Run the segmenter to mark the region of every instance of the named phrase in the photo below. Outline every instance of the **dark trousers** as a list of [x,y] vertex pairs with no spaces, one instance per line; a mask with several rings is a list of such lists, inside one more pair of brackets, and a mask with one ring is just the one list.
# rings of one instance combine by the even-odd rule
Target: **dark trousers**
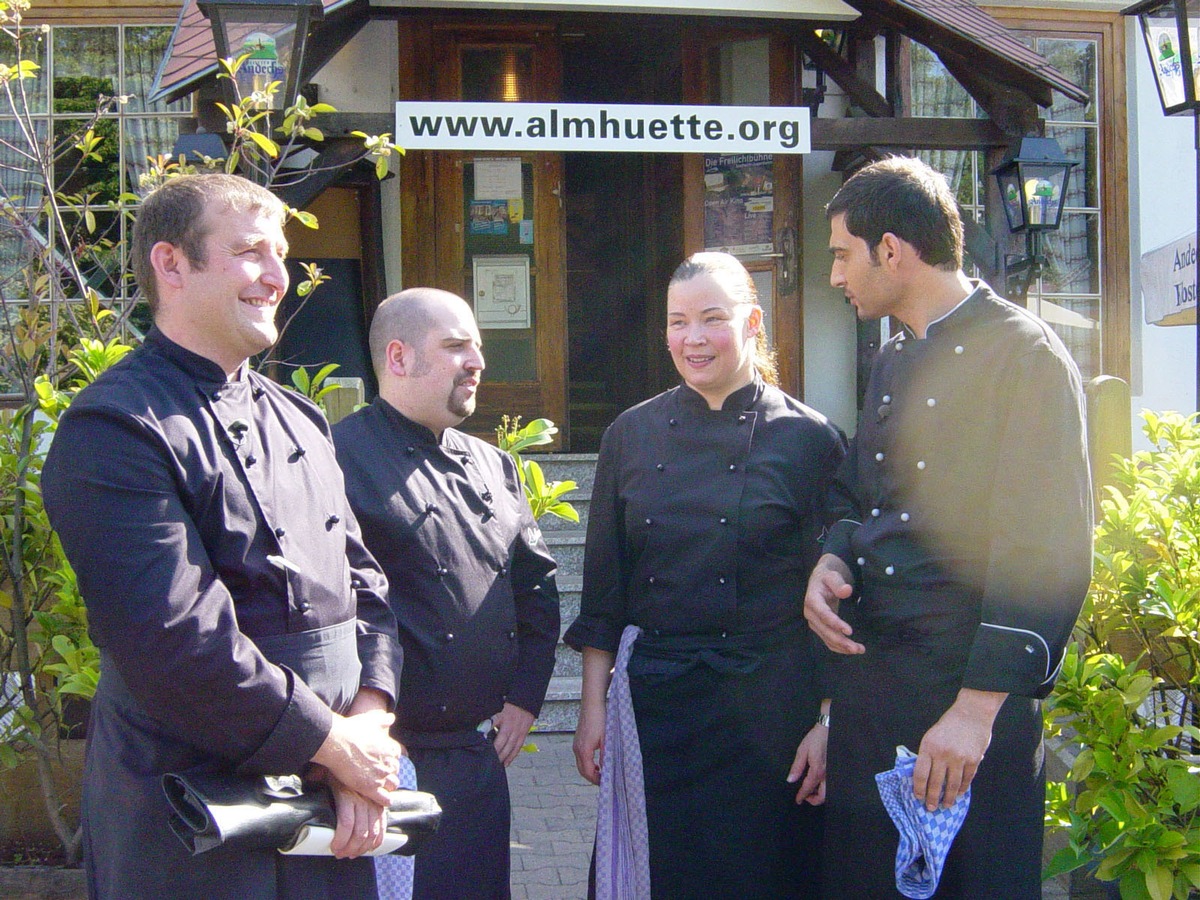
[[[839,688],[834,698],[828,764],[823,896],[829,900],[884,900],[901,897],[895,886],[894,865],[899,835],[879,796],[873,775],[892,768],[898,744],[917,752],[923,735],[956,699],[962,669],[935,649],[912,646],[885,649],[869,644],[867,654],[839,661]],[[1038,900],[1041,896],[1041,861],[1045,780],[1040,703],[1027,698],[1009,697],[994,722],[992,742],[973,782],[970,811],[951,849],[935,897],[962,900]]]
[[434,793],[443,811],[440,828],[421,848],[415,859],[414,900],[505,900],[510,897],[510,802],[506,772],[491,742],[484,741],[481,734],[479,743],[459,748],[423,748],[407,746],[417,772],[418,789]]

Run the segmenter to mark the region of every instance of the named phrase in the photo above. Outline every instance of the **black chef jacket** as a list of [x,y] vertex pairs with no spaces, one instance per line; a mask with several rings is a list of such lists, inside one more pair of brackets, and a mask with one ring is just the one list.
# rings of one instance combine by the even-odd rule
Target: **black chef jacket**
[[[830,506],[839,517],[824,546],[850,566],[863,597],[897,591],[942,592],[967,598],[970,651],[962,675],[962,687],[1040,697],[1049,693],[1090,581],[1092,513],[1084,420],[1085,402],[1078,370],[1060,341],[1045,323],[981,285],[953,311],[929,326],[924,341],[901,331],[881,349],[871,376],[858,433],[836,481]],[[903,611],[888,613],[880,628],[903,627]]]
[[128,895],[148,890],[228,896],[273,896],[283,888],[275,879],[276,854],[226,855],[224,848],[190,860],[167,827],[159,776],[166,771],[237,769],[248,774],[300,772],[322,744],[331,726],[332,711],[292,670],[270,664],[256,644],[355,620],[361,684],[394,697],[401,664],[394,619],[386,602],[386,580],[361,542],[335,460],[327,424],[316,406],[242,366],[233,381],[214,363],[175,344],[155,328],[140,347],[79,394],[62,418],[45,463],[42,487],[46,508],[72,565],[88,609],[90,633],[102,652],[103,670],[90,726],[84,814],[91,890]]
[[559,629],[559,600],[554,576],[556,568],[530,510],[512,458],[494,446],[450,428],[438,440],[429,429],[406,418],[380,397],[372,405],[340,421],[334,430],[338,459],[346,474],[348,495],[362,526],[365,541],[389,577],[391,603],[398,620],[406,661],[397,708],[397,725],[402,731],[437,732],[471,729],[509,702],[537,716],[552,672]]
[[698,392],[681,385],[623,412],[604,435],[590,507],[581,613],[563,638],[569,645],[615,652],[624,626],[635,623],[652,635],[773,633],[800,622],[806,581],[819,551],[825,493],[846,445],[841,432],[821,415],[758,379],[727,397],[721,410],[711,410]]

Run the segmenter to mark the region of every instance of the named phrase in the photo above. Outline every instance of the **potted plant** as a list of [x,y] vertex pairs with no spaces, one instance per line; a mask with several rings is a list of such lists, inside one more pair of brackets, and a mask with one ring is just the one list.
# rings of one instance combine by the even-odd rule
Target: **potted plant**
[[1122,898],[1162,900],[1200,896],[1200,719],[1200,493],[1200,426],[1195,415],[1143,413],[1144,432],[1152,448],[1115,463],[1115,482],[1102,502],[1096,533],[1093,583],[1056,689],[1045,705],[1050,732],[1080,746],[1066,782],[1048,786],[1047,824],[1066,833],[1067,844],[1048,865],[1047,877],[1091,865],[1098,880],[1115,883]]

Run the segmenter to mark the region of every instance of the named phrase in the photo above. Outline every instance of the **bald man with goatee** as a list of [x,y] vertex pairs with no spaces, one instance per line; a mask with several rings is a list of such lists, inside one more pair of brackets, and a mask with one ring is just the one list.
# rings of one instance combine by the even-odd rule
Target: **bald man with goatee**
[[444,811],[440,830],[416,857],[414,900],[508,899],[510,807],[505,768],[516,758],[541,707],[553,667],[560,624],[555,566],[529,508],[513,459],[493,446],[455,429],[473,411],[484,365],[479,331],[470,307],[454,293],[415,287],[385,299],[377,311],[370,330],[370,350],[380,390],[377,400],[334,427],[337,457],[345,473],[348,494],[366,542],[389,578],[391,605],[398,618],[405,657],[394,733],[413,758],[420,788],[437,794]]

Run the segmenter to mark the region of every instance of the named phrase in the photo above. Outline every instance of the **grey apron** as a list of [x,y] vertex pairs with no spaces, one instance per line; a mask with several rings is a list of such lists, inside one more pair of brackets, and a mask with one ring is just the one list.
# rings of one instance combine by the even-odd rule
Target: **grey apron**
[[[85,767],[82,813],[89,897],[118,899],[147,897],[202,898],[376,898],[372,860],[341,861],[326,857],[286,857],[274,852],[237,852],[223,847],[192,857],[167,826],[167,805],[161,786],[161,774],[234,771],[229,762],[209,755],[201,748],[178,739],[140,709],[110,658],[101,651],[101,677],[92,707]],[[254,641],[268,661],[292,671],[336,712],[345,712],[357,692],[361,670],[356,643],[356,619],[303,633],[276,635]]]

